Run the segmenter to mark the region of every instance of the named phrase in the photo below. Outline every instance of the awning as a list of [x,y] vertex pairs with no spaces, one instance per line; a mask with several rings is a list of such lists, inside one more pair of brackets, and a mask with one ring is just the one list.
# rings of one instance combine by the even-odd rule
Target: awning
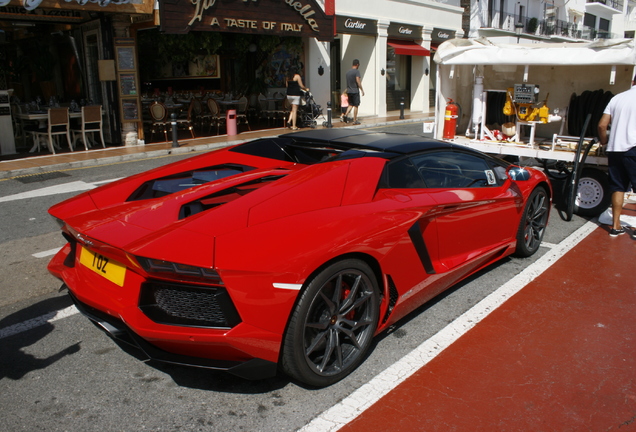
[[430,56],[430,51],[427,49],[411,41],[404,40],[388,39],[387,41],[388,45],[394,48],[396,54],[401,55],[424,56]]
[[636,65],[636,48],[633,39],[609,39],[586,43],[547,43],[526,45],[512,44],[495,44],[484,38],[477,39],[454,39],[442,43],[437,50],[434,59],[436,63],[444,65],[528,65],[532,66],[599,65]]

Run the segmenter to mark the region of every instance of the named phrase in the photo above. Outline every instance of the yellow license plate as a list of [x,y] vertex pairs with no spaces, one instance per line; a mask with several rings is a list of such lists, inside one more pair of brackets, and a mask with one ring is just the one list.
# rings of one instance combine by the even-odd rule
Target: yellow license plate
[[83,246],[80,256],[80,263],[112,282],[120,286],[123,286],[126,273],[126,267],[118,262],[110,259],[98,253],[93,252]]

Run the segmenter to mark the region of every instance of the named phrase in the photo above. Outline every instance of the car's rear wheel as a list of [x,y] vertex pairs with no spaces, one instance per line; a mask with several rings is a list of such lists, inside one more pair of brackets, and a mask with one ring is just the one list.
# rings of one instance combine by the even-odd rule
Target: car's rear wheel
[[321,387],[330,385],[340,380],[352,372],[361,363],[369,348],[379,319],[379,292],[377,280],[371,268],[363,261],[352,259],[346,259],[332,264],[321,271],[308,282],[292,314],[284,340],[281,364],[283,369],[289,376],[309,385]]
[[539,185],[530,195],[526,203],[519,225],[517,233],[517,243],[515,256],[526,257],[533,255],[539,248],[543,238],[548,219],[550,201],[546,189]]

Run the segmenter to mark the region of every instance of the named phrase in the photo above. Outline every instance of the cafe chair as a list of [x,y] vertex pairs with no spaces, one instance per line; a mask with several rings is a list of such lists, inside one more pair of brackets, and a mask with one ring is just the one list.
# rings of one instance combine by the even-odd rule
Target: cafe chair
[[258,104],[258,94],[254,93],[252,93],[248,98],[248,102],[247,113],[248,117],[252,119],[252,120],[256,120],[258,114],[257,110]]
[[219,129],[221,124],[225,121],[225,117],[221,113],[218,102],[214,98],[210,98],[207,100],[207,104],[210,116],[209,120],[209,125],[208,134],[211,129],[212,125],[216,125],[217,129],[217,136],[219,133]]
[[81,138],[87,152],[89,147],[87,133],[98,133],[103,148],[106,148],[103,134],[102,109],[102,105],[92,105],[90,106],[83,106],[81,109],[81,121],[78,128],[71,128],[73,148],[75,147],[77,140]]
[[201,100],[197,98],[193,98],[191,102],[193,104],[192,111],[192,120],[195,126],[200,130],[201,130],[203,123],[207,123],[209,121],[210,113],[204,112],[203,107]]
[[251,127],[250,127],[247,114],[249,105],[247,96],[243,96],[239,98],[237,114],[237,126],[242,123],[246,124],[251,132]]
[[190,101],[188,109],[186,113],[186,117],[178,118],[176,119],[177,127],[181,127],[188,128],[191,134],[192,138],[195,138],[193,127],[193,120],[192,120],[195,103],[194,99]]
[[264,94],[259,94],[258,98],[259,108],[260,108],[259,119],[267,119],[267,125],[270,126],[270,120],[274,118],[274,110],[269,110],[269,102]]
[[16,139],[16,144],[19,140],[24,148],[26,146],[27,134],[32,130],[37,130],[37,122],[33,124],[30,124],[26,121],[19,118],[20,114],[28,112],[20,105],[11,103],[10,107],[11,107],[12,120],[15,139]]
[[150,115],[152,120],[151,127],[151,140],[154,136],[155,132],[163,131],[165,137],[165,141],[168,141],[167,129],[168,121],[168,111],[165,105],[161,102],[156,101],[149,106]]
[[68,107],[64,107],[60,108],[48,108],[47,115],[48,124],[46,129],[42,130],[31,131],[38,150],[39,152],[40,144],[40,139],[47,139],[47,144],[51,153],[55,154],[55,147],[53,139],[53,136],[66,135],[67,140],[70,150],[73,151],[73,147],[71,141],[71,137],[69,119],[69,111]]
[[282,118],[283,122],[283,127],[285,127],[288,117],[289,119],[289,114],[291,110],[291,104],[288,98],[285,97],[282,101],[282,105],[281,109],[276,110],[275,113],[275,117],[278,118]]

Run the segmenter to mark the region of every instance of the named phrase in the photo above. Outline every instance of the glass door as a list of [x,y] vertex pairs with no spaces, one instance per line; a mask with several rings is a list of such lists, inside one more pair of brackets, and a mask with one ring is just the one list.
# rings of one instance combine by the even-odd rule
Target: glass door
[[387,89],[387,111],[394,111],[400,109],[400,103],[404,97],[404,105],[405,109],[410,109],[411,81],[411,56],[395,54],[394,48],[387,45],[387,60],[385,74]]

